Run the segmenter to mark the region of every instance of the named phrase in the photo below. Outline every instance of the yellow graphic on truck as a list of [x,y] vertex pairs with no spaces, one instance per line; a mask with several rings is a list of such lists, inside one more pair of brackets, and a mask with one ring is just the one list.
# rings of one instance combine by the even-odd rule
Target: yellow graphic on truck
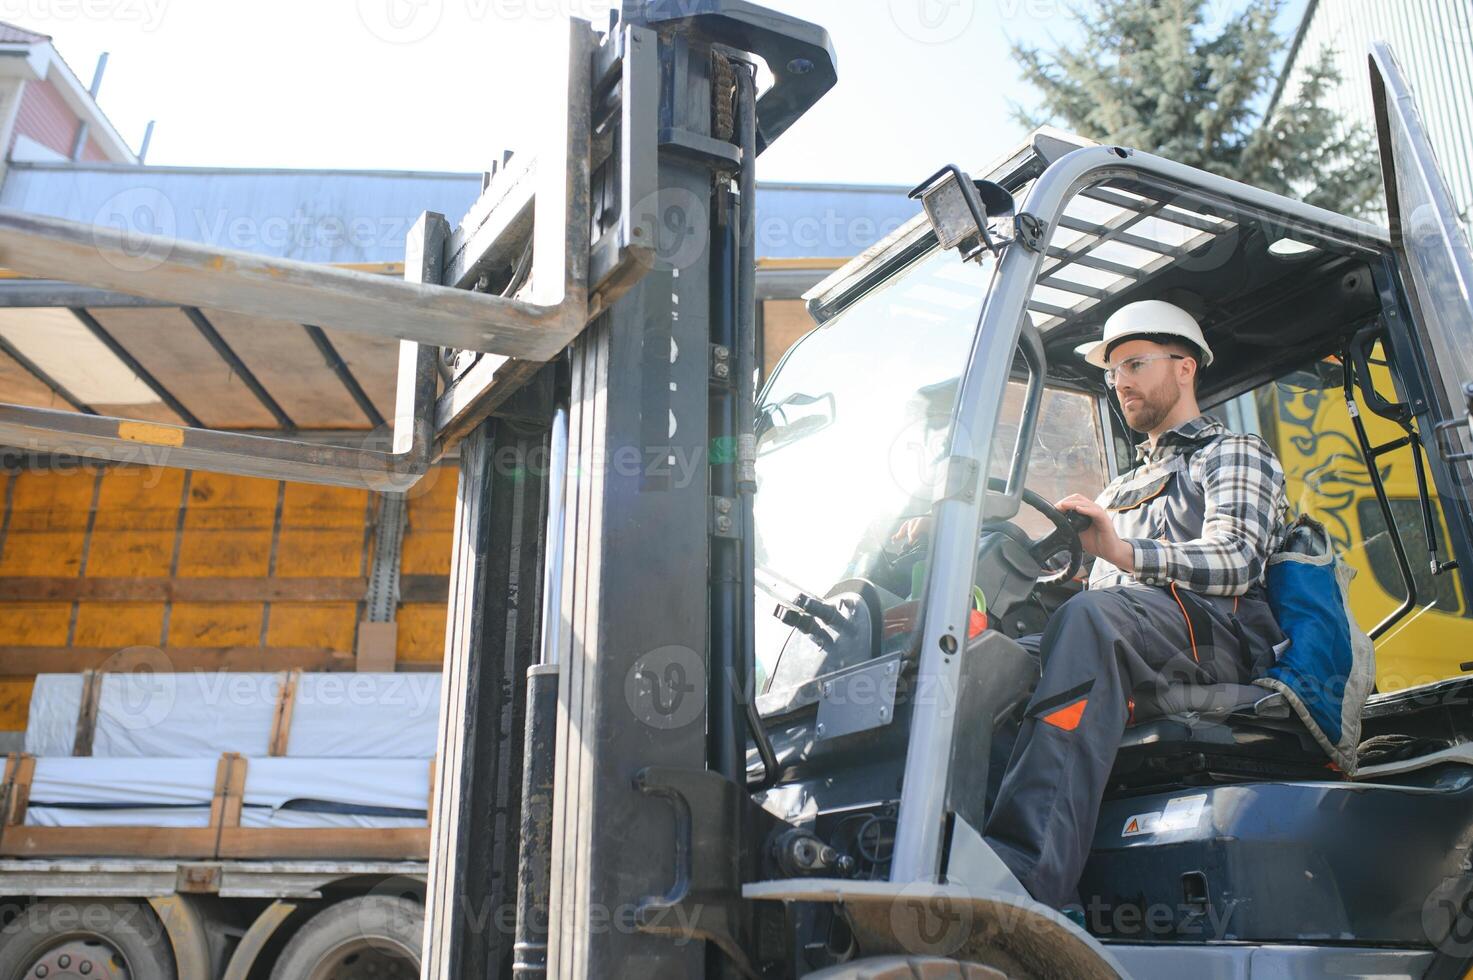
[[[1368,630],[1401,605],[1406,595],[1394,550],[1341,389],[1334,386],[1298,386],[1289,381],[1258,390],[1257,406],[1262,433],[1276,451],[1284,467],[1290,506],[1323,522],[1356,574],[1351,586],[1351,608],[1362,628]],[[1376,679],[1378,691],[1392,691],[1462,674],[1461,664],[1473,660],[1473,613],[1454,573],[1432,574],[1411,450],[1400,448],[1377,459],[1394,520],[1403,541],[1418,596],[1416,606],[1376,642]],[[1404,434],[1398,425],[1363,410],[1361,416],[1373,447],[1400,438]],[[1449,560],[1448,535],[1439,500],[1429,478],[1434,537],[1440,559]],[[1373,363],[1371,370],[1376,390],[1389,396],[1393,389],[1387,368]]]

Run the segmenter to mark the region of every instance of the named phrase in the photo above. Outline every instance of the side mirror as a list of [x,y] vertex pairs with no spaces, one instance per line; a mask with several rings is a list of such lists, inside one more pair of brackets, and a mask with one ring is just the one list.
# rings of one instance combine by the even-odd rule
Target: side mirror
[[762,455],[828,427],[836,418],[835,398],[831,392],[816,396],[795,392],[778,402],[762,407],[755,422],[758,456]]
[[989,219],[1013,217],[1015,206],[1012,194],[993,181],[975,181],[954,164],[947,164],[908,193],[910,200],[919,198],[943,249],[959,248],[965,261],[979,257],[984,250],[995,254],[1012,239],[993,237]]

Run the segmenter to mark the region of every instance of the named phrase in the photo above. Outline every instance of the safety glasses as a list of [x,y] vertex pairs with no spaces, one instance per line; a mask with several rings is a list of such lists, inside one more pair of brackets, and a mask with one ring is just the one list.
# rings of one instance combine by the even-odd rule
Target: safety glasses
[[1184,355],[1163,353],[1161,354],[1141,355],[1128,358],[1116,366],[1105,370],[1104,376],[1107,386],[1114,388],[1117,383],[1117,378],[1124,377],[1127,381],[1138,377],[1146,364],[1155,361],[1166,359],[1181,360],[1185,359]]

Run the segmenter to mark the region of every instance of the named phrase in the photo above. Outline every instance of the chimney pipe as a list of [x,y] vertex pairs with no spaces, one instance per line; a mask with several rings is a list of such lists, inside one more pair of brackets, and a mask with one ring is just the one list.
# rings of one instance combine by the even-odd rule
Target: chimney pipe
[[[80,124],[75,138],[70,157],[72,161],[78,161],[82,158],[89,134],[89,123],[84,119]],[[95,103],[102,81],[109,55],[105,50],[99,57],[89,89],[89,94]]]
[[105,51],[100,54],[89,90],[90,94],[94,100],[97,98],[109,57],[109,53]]

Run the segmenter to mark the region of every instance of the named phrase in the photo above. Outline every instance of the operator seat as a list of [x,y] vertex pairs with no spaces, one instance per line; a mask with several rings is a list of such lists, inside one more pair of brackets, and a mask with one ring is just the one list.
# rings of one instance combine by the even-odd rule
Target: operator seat
[[1203,686],[1173,685],[1147,696],[1137,695],[1132,719],[1122,739],[1111,778],[1112,789],[1134,789],[1151,785],[1261,778],[1326,778],[1329,759],[1281,694],[1253,685],[1227,683]]

